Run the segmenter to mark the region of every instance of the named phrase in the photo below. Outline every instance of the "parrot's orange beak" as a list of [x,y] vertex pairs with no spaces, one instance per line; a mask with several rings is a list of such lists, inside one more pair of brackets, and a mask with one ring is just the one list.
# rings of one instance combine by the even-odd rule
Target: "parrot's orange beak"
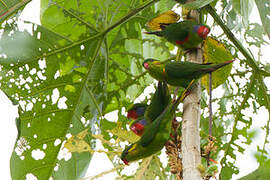
[[156,65],[160,65],[161,64],[160,61],[153,61],[152,63]]

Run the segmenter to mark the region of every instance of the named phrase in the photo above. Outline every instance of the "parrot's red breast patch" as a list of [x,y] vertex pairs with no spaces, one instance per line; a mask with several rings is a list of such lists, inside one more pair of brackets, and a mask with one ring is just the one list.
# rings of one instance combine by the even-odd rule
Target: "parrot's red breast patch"
[[185,43],[187,40],[188,42],[189,36],[190,35],[186,36],[187,37],[183,40],[177,40],[174,42],[178,45],[181,45]]

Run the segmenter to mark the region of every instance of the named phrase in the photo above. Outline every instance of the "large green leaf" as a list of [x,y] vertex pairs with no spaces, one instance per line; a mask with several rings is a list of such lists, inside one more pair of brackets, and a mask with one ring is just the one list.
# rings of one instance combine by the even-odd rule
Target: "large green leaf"
[[[217,64],[222,63],[226,61],[231,61],[233,58],[231,54],[222,43],[211,37],[209,37],[203,42],[203,46],[204,52],[203,50],[204,63],[212,63]],[[232,64],[230,64],[212,73],[212,88],[214,89],[225,82],[230,74],[232,68]],[[202,85],[206,87],[205,88],[209,90],[209,75],[205,75],[207,76],[202,77]]]
[[32,0],[22,0],[24,1],[20,0],[0,0],[0,23],[1,23],[5,20],[10,16],[17,12],[20,9],[25,6],[25,5],[31,1]]
[[[19,135],[11,159],[11,174],[13,179],[24,178],[30,174],[40,179],[47,179],[51,177],[55,179],[77,179],[83,176],[92,156],[89,152],[79,153],[73,153],[71,157],[64,157],[61,146],[66,139],[67,134],[76,134],[88,126],[94,134],[96,130],[96,125],[100,125],[100,116],[105,113],[106,105],[111,105],[107,112],[129,105],[125,98],[127,94],[131,99],[137,97],[151,81],[145,79],[141,64],[143,60],[143,55],[141,35],[141,27],[144,27],[147,20],[136,17],[125,24],[122,22],[143,10],[155,1],[150,1],[140,5],[138,1],[129,1],[133,3],[113,3],[109,0],[103,3],[99,1],[89,1],[85,0],[77,4],[73,1],[49,3],[42,8],[42,26],[32,24],[32,32],[21,32],[14,23],[6,24],[0,46],[2,56],[0,60],[1,64],[1,88],[13,102],[18,103],[20,116],[17,121]],[[154,8],[149,11],[144,11],[150,16],[154,16]],[[137,85],[137,91],[132,91],[127,90],[133,85]],[[90,142],[91,138],[87,137],[86,142],[93,146]],[[105,11],[110,8],[116,11]],[[121,11],[116,10],[121,7]],[[167,58],[169,54],[167,50]]]
[[269,1],[259,0],[255,0],[257,6],[261,19],[264,29],[267,34],[269,39],[270,39],[270,3]]
[[[13,99],[19,103],[19,122],[20,134],[16,143],[11,159],[11,174],[14,179],[19,179],[26,176],[26,174],[31,173],[39,179],[48,179],[51,175],[55,179],[62,179],[62,171],[66,172],[66,179],[76,179],[82,176],[92,156],[88,153],[74,154],[68,161],[59,156],[59,151],[67,133],[72,133],[79,132],[88,125],[81,122],[81,118],[92,118],[96,119],[96,112],[91,111],[91,116],[85,114],[85,107],[95,107],[93,101],[102,102],[97,98],[91,97],[88,91],[88,77],[94,78],[95,74],[90,74],[93,61],[101,56],[97,53],[101,46],[103,38],[97,38],[88,43],[83,44],[86,50],[81,50],[80,46],[75,46],[69,42],[64,40],[59,36],[37,25],[32,25],[36,27],[32,36],[26,32],[22,33],[18,31],[9,36],[7,30],[5,36],[5,42],[12,42],[14,37],[23,37],[25,42],[32,42],[28,43],[17,44],[17,48],[26,52],[21,59],[15,53],[7,53],[2,67],[1,76],[4,83],[1,84],[1,89]],[[67,52],[56,48],[60,46],[60,42],[62,46],[74,46]],[[80,63],[87,67],[88,71],[80,72]],[[44,156],[39,158],[36,153],[40,152]],[[12,64],[6,64],[11,59],[13,59]],[[27,51],[31,49],[33,52]],[[60,73],[65,69],[64,73]]]
[[[92,151],[101,151],[95,147],[97,140],[101,141],[108,157],[119,175],[123,175],[123,166],[119,158],[126,140],[133,142],[137,137],[127,127],[128,120],[125,115],[128,106],[136,101],[149,101],[149,95],[142,100],[141,95],[154,80],[143,70],[142,63],[145,58],[155,58],[163,61],[174,56],[171,52],[175,47],[162,38],[146,35],[142,33],[146,28],[145,23],[160,13],[171,8],[176,2],[172,0],[159,1],[155,0],[83,0],[77,1],[41,0],[41,26],[28,23],[28,27],[32,26],[32,32],[19,31],[15,23],[9,22],[3,25],[2,35],[0,43],[0,87],[14,104],[18,104],[19,116],[16,121],[19,135],[11,159],[11,173],[13,179],[23,179],[27,176],[34,176],[38,179],[78,179],[84,175],[92,156]],[[216,138],[217,152],[211,153],[211,158],[221,157],[221,177],[229,179],[238,172],[235,163],[237,154],[246,150],[242,144],[247,145],[251,143],[252,137],[248,132],[251,126],[252,120],[251,116],[242,112],[251,108],[254,115],[261,106],[267,107],[268,96],[264,96],[268,90],[263,90],[256,78],[260,77],[260,73],[248,66],[245,58],[240,61],[238,49],[232,46],[222,34],[218,38],[223,39],[236,61],[233,63],[241,67],[233,70],[229,78],[230,82],[222,80],[224,92],[217,98],[212,99],[217,106],[214,113],[212,133]],[[232,8],[232,1],[221,1],[223,9],[219,17],[225,18],[233,33],[241,32],[256,42],[248,41],[249,45],[254,44],[259,47],[265,44],[260,25],[251,26],[243,33],[241,29],[243,25],[242,17],[248,18],[249,12],[240,10],[248,10],[249,4],[241,6],[239,0],[239,9]],[[164,168],[159,160],[154,155],[151,160],[143,160],[137,172],[120,178],[135,178],[150,179],[157,175],[161,179],[174,178],[169,172],[169,167]],[[83,142],[88,144],[91,148],[90,152],[75,153],[69,154],[61,147],[68,138],[81,132],[88,128],[90,133],[83,138]],[[207,94],[203,93],[202,101],[201,144],[206,145],[208,136],[208,120]],[[217,54],[210,52],[209,55],[222,61],[229,56],[221,56],[217,48]],[[195,1],[199,8],[213,1]],[[254,71],[256,76],[249,77],[250,71]],[[267,153],[264,146],[260,151]],[[224,156],[218,152],[223,152]]]
[[191,9],[198,9],[203,7],[209,4],[215,0],[197,0],[189,3],[184,4],[183,7]]
[[257,179],[264,180],[268,180],[270,176],[270,171],[269,173],[270,165],[270,160],[269,160],[265,162],[261,165],[254,171],[243,177],[237,180],[252,180]]

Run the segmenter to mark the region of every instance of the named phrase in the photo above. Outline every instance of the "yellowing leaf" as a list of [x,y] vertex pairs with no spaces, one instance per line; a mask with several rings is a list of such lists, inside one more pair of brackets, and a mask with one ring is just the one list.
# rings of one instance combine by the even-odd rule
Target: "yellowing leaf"
[[76,88],[72,85],[66,85],[64,89],[65,91],[74,92],[76,91]]
[[81,82],[82,81],[82,77],[79,75],[75,74],[72,78],[72,81],[75,82]]
[[91,152],[93,151],[90,146],[89,144],[84,141],[84,137],[88,134],[88,129],[86,129],[84,130],[78,134],[68,139],[64,146],[66,148],[71,152],[79,152],[77,153],[84,152]]
[[66,63],[60,63],[60,76],[64,76],[71,73],[71,71],[75,64],[75,60],[68,56],[65,62]]
[[[229,61],[233,59],[233,57],[229,51],[225,48],[224,44],[211,37],[208,37],[203,43],[203,51],[204,63],[215,63],[215,64],[224,62],[225,61]],[[212,89],[213,89],[224,83],[230,74],[232,68],[232,64],[226,65],[228,66],[223,67],[212,73]],[[202,78],[202,83],[208,90],[209,92],[209,75],[207,75]]]
[[163,13],[158,16],[159,17],[154,18],[147,22],[146,26],[152,30],[161,30],[160,25],[163,24],[169,24],[176,23],[180,18],[180,16],[173,11],[171,10],[168,11]]
[[113,130],[108,130],[108,132],[112,133],[114,135],[118,136],[120,139],[128,141],[132,143],[133,143],[139,140],[140,138],[140,137],[133,133],[134,132],[124,130],[120,128],[122,127],[118,126],[112,129]]

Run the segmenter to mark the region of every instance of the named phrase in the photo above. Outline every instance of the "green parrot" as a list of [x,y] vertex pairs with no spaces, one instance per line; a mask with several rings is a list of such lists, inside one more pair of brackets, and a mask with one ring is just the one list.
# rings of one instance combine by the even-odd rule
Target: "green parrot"
[[153,120],[155,120],[163,111],[167,106],[171,99],[170,94],[168,88],[166,84],[161,82],[158,82],[158,86],[156,91],[152,97],[151,100],[149,107],[145,104],[141,103],[137,103],[130,107],[128,111],[127,118],[132,119],[134,120],[130,123],[130,129],[137,135],[141,136],[144,132],[145,127],[147,127],[147,125],[151,124]]
[[160,81],[165,81],[169,84],[173,86],[177,86],[185,88],[189,88],[190,84],[202,77],[202,76],[214,71],[233,62],[235,60],[228,61],[218,64],[207,63],[203,64],[199,64],[185,61],[178,62],[172,61],[174,62],[163,62],[156,60],[152,59],[148,59],[143,62],[143,66],[149,73],[152,77]]
[[154,95],[152,96],[151,101],[149,105],[146,109],[144,116],[149,124],[155,120],[164,110],[167,106],[168,104],[171,100],[171,95],[170,95],[168,87],[166,83],[163,83],[160,81],[159,80],[157,89]]
[[[172,102],[171,100],[169,101],[167,106],[159,116],[150,124],[146,127],[145,131],[140,139],[136,142],[132,144],[125,148],[121,155],[121,159],[126,165],[130,162],[144,158],[149,156],[161,150],[167,141],[170,137],[172,122],[175,116],[175,111],[181,100],[180,96],[176,101]],[[167,86],[165,82],[165,86]]]
[[185,50],[197,48],[198,45],[206,38],[210,31],[210,29],[207,25],[201,24],[199,24],[194,21],[189,20],[185,20],[177,23],[174,23],[166,25],[161,25],[162,30],[161,31],[147,32],[144,33],[148,34],[153,34],[165,38],[170,42]]
[[174,0],[181,4],[185,4],[187,0]]

